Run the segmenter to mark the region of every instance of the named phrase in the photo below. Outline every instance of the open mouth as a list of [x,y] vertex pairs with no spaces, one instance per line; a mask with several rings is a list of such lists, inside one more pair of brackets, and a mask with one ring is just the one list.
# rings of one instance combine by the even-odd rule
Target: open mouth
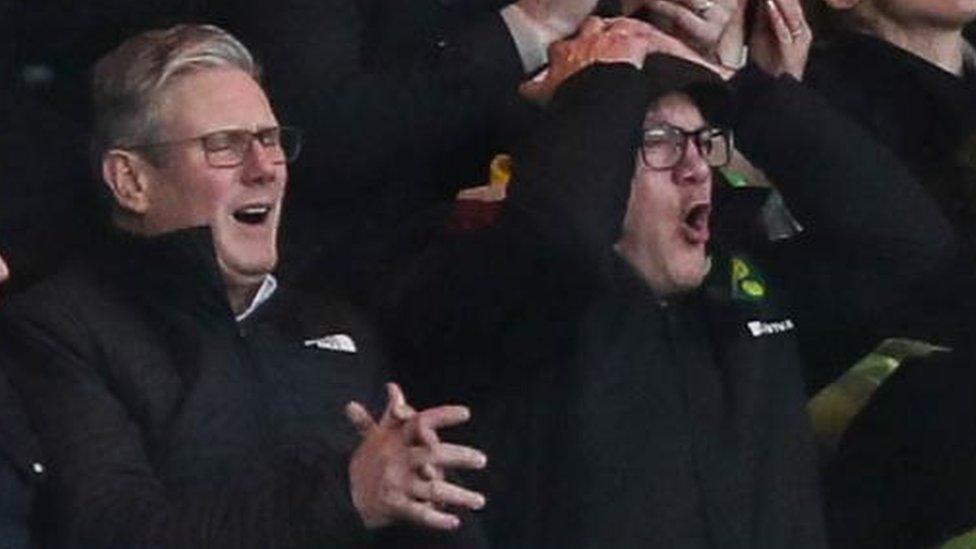
[[706,202],[693,203],[685,212],[681,224],[681,230],[685,237],[690,243],[697,244],[703,244],[707,242],[709,238],[709,219],[711,208],[710,203]]
[[251,204],[235,210],[232,214],[235,220],[243,224],[252,225],[259,225],[263,223],[267,220],[272,209],[271,205],[259,204]]

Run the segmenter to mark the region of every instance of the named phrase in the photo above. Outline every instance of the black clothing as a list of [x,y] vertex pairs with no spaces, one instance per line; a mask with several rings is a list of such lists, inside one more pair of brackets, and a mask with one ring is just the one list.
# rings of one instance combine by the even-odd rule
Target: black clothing
[[3,182],[0,186],[0,252],[7,262],[12,274],[10,281],[0,290],[4,293],[18,291],[45,275],[49,274],[86,244],[93,230],[95,187],[87,185],[88,169],[83,147],[78,138],[80,132],[50,108],[17,89],[0,86],[0,118],[5,128],[0,134],[0,169],[3,173]]
[[952,349],[951,353],[913,361],[897,370],[853,422],[843,438],[837,453],[825,469],[827,524],[832,544],[841,547],[912,547],[933,545],[976,525],[976,512],[968,501],[976,486],[976,474],[965,451],[973,434],[968,427],[971,396],[959,388],[972,387],[976,357],[976,258],[976,132],[976,77],[969,68],[960,78],[884,40],[859,33],[840,33],[832,43],[812,52],[805,82],[817,89],[826,99],[870,132],[873,138],[893,151],[937,202],[963,246],[956,267],[919,289],[926,302],[915,308],[895,335],[927,341]]
[[[303,547],[311,545],[347,546],[363,541],[365,532],[349,498],[347,460],[359,437],[341,414],[344,404],[353,399],[376,405],[380,371],[374,343],[354,314],[332,301],[280,291],[252,315],[238,324],[229,306],[207,229],[192,229],[147,239],[114,234],[94,257],[15,297],[4,308],[4,343],[11,379],[20,389],[50,463],[51,508],[62,528],[54,542],[83,547],[171,546],[176,547]],[[308,345],[309,340],[340,333],[352,338],[358,351],[349,353]]]
[[864,126],[873,136],[897,155],[936,199],[946,215],[971,246],[976,242],[976,143],[976,75],[966,71],[963,77],[956,76],[911,53],[881,39],[859,33],[840,33],[830,45],[813,51],[804,81],[815,88],[831,103]]
[[37,490],[43,480],[45,471],[36,439],[31,431],[26,417],[20,405],[20,399],[10,386],[4,374],[0,373],[0,546],[6,549],[26,549],[34,546],[32,542],[32,524],[41,517],[35,516],[33,504]]
[[852,422],[826,472],[825,495],[827,520],[832,547],[844,548],[902,548],[935,547],[976,527],[976,513],[972,505],[973,490],[976,485],[976,439],[973,435],[973,419],[976,415],[976,400],[972,395],[976,374],[972,363],[963,363],[949,354],[937,353],[931,357],[906,361],[874,394],[870,403]]
[[[851,330],[879,313],[896,293],[943,264],[954,251],[949,230],[931,202],[889,154],[793,81],[768,79],[751,67],[737,81],[741,112],[736,124],[741,149],[783,184],[783,194],[807,231],[798,241],[754,250],[745,265],[766,265],[770,274],[761,299],[741,295],[728,255],[715,251],[708,280],[694,293],[662,302],[613,250],[625,209],[650,88],[644,76],[627,65],[594,66],[567,81],[557,93],[545,123],[516,156],[516,180],[499,225],[491,231],[445,242],[427,253],[407,275],[396,299],[395,348],[410,358],[402,378],[433,401],[450,394],[472,405],[476,434],[493,461],[485,482],[492,501],[486,520],[492,540],[502,547],[815,547],[824,545],[814,467],[815,453],[804,408],[801,367],[794,334],[809,338]],[[835,358],[847,358],[874,343],[856,340]],[[897,222],[910,211],[917,218],[919,233]],[[896,263],[903,267],[894,278],[885,269]],[[812,313],[807,301],[822,302]]]
[[976,362],[976,299],[959,299],[976,291],[976,153],[976,75],[966,72],[962,78],[949,73],[923,59],[880,39],[859,33],[840,33],[830,46],[813,51],[805,80],[829,102],[861,125],[881,144],[891,150],[939,204],[943,213],[952,225],[962,246],[962,253],[956,268],[925,289],[926,305],[917,309],[898,335],[932,342],[952,348],[961,361]]

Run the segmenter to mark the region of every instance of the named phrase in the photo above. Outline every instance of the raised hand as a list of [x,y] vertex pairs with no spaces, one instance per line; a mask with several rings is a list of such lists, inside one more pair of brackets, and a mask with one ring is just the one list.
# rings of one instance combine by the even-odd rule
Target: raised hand
[[665,53],[701,64],[727,78],[732,73],[704,59],[700,54],[678,39],[663,32],[644,22],[628,18],[617,18],[605,19],[590,17],[583,23],[578,37],[554,43],[549,50],[550,63],[547,69],[520,87],[520,93],[528,99],[540,104],[547,103],[560,85],[569,77],[590,65],[598,63],[628,63],[638,68],[642,68],[646,56],[652,53]]
[[684,41],[705,57],[712,58],[715,54],[720,42],[729,24],[739,11],[740,0],[626,0],[622,5],[624,15],[632,15],[640,10],[648,13],[655,26]]
[[799,0],[763,0],[757,12],[757,19],[749,40],[750,56],[760,68],[772,75],[790,74],[798,80],[802,80],[813,35],[803,13]]
[[460,526],[460,519],[449,511],[453,508],[481,509],[486,502],[483,495],[444,480],[443,471],[454,469],[481,469],[486,465],[487,457],[474,448],[440,442],[437,429],[465,423],[471,415],[464,406],[441,406],[417,412],[410,407],[396,383],[387,384],[388,404],[378,423],[360,403],[352,402],[347,405],[346,415],[363,437],[363,441],[353,454],[349,467],[350,484],[353,503],[367,528],[378,528],[402,521],[410,522],[433,529],[448,530]]

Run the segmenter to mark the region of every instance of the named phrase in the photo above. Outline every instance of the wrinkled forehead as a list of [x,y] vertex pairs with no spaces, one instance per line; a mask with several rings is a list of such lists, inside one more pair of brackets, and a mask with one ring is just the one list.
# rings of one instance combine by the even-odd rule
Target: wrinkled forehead
[[695,103],[689,95],[679,92],[671,92],[654,101],[649,107],[644,120],[644,128],[651,125],[665,123],[686,130],[694,130],[702,127],[707,124]]

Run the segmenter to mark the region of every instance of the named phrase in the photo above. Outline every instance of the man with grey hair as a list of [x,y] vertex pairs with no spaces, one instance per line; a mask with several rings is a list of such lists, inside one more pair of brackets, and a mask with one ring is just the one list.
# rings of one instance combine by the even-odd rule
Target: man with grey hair
[[444,479],[447,470],[484,468],[486,457],[475,449],[440,442],[437,429],[465,422],[470,412],[462,406],[443,406],[415,412],[394,383],[386,384],[387,406],[378,422],[373,420],[383,373],[373,338],[353,311],[328,298],[280,289],[272,273],[277,261],[277,233],[287,176],[286,164],[298,155],[299,132],[279,124],[258,80],[259,71],[246,48],[226,32],[212,26],[179,26],[137,35],[100,60],[94,70],[95,150],[112,205],[112,227],[88,258],[12,300],[3,320],[4,349],[13,383],[20,389],[51,465],[49,505],[58,531],[49,533],[54,545],[93,547],[255,547],[360,546],[377,537],[367,531],[410,522],[424,529],[453,530],[461,524],[456,510],[482,508],[485,498]]

